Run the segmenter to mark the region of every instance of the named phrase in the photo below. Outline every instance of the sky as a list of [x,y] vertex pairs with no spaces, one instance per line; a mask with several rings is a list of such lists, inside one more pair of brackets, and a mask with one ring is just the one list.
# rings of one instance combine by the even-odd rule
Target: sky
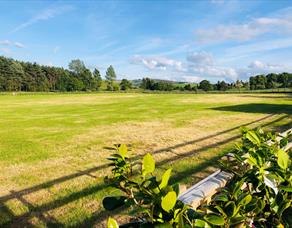
[[292,72],[292,1],[278,0],[210,0],[186,1],[164,0],[76,1],[55,1],[1,0],[0,5],[0,55],[26,61],[36,62],[45,65],[60,66],[66,68],[72,59],[81,59],[90,70],[97,68],[104,75],[108,66],[113,64],[118,78],[137,79],[145,77],[179,81],[198,82],[205,79],[215,82],[221,79],[230,82],[238,79],[245,80],[251,75],[284,72]]

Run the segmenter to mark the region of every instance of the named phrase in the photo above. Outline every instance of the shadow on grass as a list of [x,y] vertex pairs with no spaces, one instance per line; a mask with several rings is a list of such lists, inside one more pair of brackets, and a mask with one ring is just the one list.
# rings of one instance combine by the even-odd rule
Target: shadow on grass
[[[36,217],[44,223],[45,223],[47,227],[61,227],[65,226],[48,215],[49,211],[63,206],[79,199],[96,193],[108,187],[106,184],[102,183],[82,189],[82,190],[67,195],[58,199],[35,207],[22,196],[38,191],[74,178],[86,175],[93,177],[90,173],[106,168],[107,168],[108,164],[104,164],[93,168],[78,172],[62,177],[16,192],[12,192],[8,195],[0,197],[0,220],[3,216],[7,218],[0,226],[17,226],[24,227],[31,226],[30,221],[31,217]],[[218,142],[207,145],[194,150],[187,151],[183,153],[177,154],[172,153],[172,156],[169,156],[165,159],[157,162],[157,166],[161,166],[173,162],[186,159],[202,152],[218,146],[224,145],[234,140],[238,139],[241,135],[236,135]],[[197,164],[191,164],[182,171],[175,173],[172,177],[172,181],[177,182],[185,179],[190,175],[200,172],[209,166],[214,165],[223,154],[220,154],[207,161]],[[242,126],[247,126],[259,122],[275,116],[273,114],[260,119],[238,126],[198,139],[159,150],[153,152],[153,154],[158,154],[164,152],[171,152],[171,150],[191,144],[218,136],[235,130]],[[88,218],[76,225],[76,227],[89,227],[106,218],[110,213],[103,210],[95,212]],[[26,206],[29,210],[28,212],[21,215],[15,215],[4,203],[11,199],[16,199]],[[289,115],[284,115],[267,123],[262,124],[263,127],[268,126],[289,117]],[[142,155],[133,157],[135,161],[143,156]],[[291,122],[281,129],[291,126]],[[116,213],[121,212],[121,209],[113,212]]]
[[286,94],[279,96],[263,95],[250,95],[252,94],[244,95],[239,96],[241,97],[248,97],[252,98],[271,99],[290,99],[292,98],[292,94],[290,93],[288,94]]
[[276,104],[253,103],[252,103],[250,104],[245,104],[237,105],[227,106],[212,108],[213,110],[222,111],[240,112],[251,113],[257,113],[276,114],[292,114],[292,105]]

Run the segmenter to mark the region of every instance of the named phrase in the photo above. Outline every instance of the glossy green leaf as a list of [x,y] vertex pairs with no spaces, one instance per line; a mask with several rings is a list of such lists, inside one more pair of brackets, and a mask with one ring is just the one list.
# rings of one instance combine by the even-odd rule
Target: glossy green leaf
[[160,189],[162,189],[168,185],[168,183],[171,173],[172,169],[171,168],[167,170],[166,170],[163,175],[162,178],[161,182],[159,186]]
[[127,146],[125,145],[127,144],[121,144],[118,148],[118,150],[120,154],[123,158],[126,158],[128,150]]
[[255,132],[253,131],[248,131],[246,134],[246,138],[251,142],[254,144],[259,145],[260,145],[261,142],[259,138]]
[[173,209],[176,203],[177,197],[176,192],[172,191],[170,192],[169,192],[163,197],[162,198],[161,203],[161,207],[167,212],[168,212]]
[[237,216],[239,217],[234,217],[230,219],[230,224],[232,225],[236,225],[245,221],[247,218],[242,216]]
[[143,157],[142,170],[142,174],[144,177],[148,174],[154,172],[155,168],[155,162],[151,154],[149,153],[148,153]]
[[207,223],[204,221],[200,219],[196,219],[195,222],[195,227],[200,228],[202,228],[209,227]]
[[225,209],[226,214],[231,217],[234,216],[236,210],[236,206],[234,202],[231,201],[227,203]]
[[224,225],[224,221],[223,217],[220,216],[215,214],[208,214],[204,216],[204,219],[209,223],[213,225],[215,225],[219,226]]
[[108,220],[107,227],[110,228],[119,228],[119,226],[116,220],[110,217]]
[[289,157],[288,153],[284,152],[286,151],[280,150],[278,152],[278,158],[277,162],[280,167],[285,170],[287,169],[289,162]]
[[245,206],[246,205],[252,200],[252,196],[249,194],[247,195],[243,195],[239,197],[238,204],[239,205]]
[[125,203],[126,197],[122,196],[113,196],[111,197],[106,197],[104,198],[102,204],[103,202],[103,206],[106,210],[110,211],[118,208],[124,205]]
[[279,186],[279,189],[283,190],[287,192],[292,192],[292,187],[283,186]]
[[222,193],[217,195],[213,198],[214,201],[218,201],[227,202],[229,200],[227,194]]

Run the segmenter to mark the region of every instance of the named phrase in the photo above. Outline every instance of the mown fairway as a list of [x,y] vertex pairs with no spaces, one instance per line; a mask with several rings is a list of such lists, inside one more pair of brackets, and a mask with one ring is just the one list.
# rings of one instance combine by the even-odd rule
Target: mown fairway
[[239,126],[255,127],[261,125],[267,129],[280,131],[292,127],[292,97],[284,94],[220,94],[216,95],[174,94],[119,94],[101,93],[99,94],[44,94],[0,95],[0,225],[13,225],[22,227],[26,225],[43,226],[69,226],[88,227],[93,226],[102,227],[102,222],[109,215],[102,210],[101,199],[113,191],[103,183],[103,177],[108,173],[106,157],[112,152],[105,148],[116,143],[130,143],[133,157],[142,155],[146,152],[152,152],[161,170],[172,165],[173,169],[173,180],[190,185],[212,172],[211,167],[221,155],[227,151],[238,140]]

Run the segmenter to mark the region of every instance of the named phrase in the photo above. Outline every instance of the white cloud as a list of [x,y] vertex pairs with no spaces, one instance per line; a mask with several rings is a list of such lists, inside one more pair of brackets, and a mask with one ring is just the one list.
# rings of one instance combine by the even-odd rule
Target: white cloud
[[250,69],[258,71],[276,71],[283,70],[285,67],[282,65],[273,64],[267,63],[262,62],[258,60],[254,60],[256,61],[251,62],[248,67]]
[[12,43],[8,40],[2,40],[1,42],[0,40],[0,45],[10,45]]
[[217,43],[227,41],[247,41],[259,36],[267,33],[280,34],[291,34],[292,30],[292,19],[291,12],[288,11],[287,13],[272,17],[264,17],[252,19],[251,21],[245,23],[239,24],[219,25],[215,28],[201,29],[197,29],[195,32],[195,36],[196,40],[202,43]]
[[182,62],[178,61],[168,58],[160,56],[149,57],[139,56],[141,55],[136,55],[134,56],[133,56],[130,62],[134,64],[141,65],[142,65],[151,70],[159,69],[161,70],[165,70],[168,68],[172,68],[176,70],[182,70]]
[[182,76],[181,79],[182,77],[183,81],[194,83],[198,83],[203,80],[203,78],[198,76]]
[[15,27],[10,33],[14,33],[27,27],[36,23],[40,21],[44,21],[49,19],[73,9],[73,7],[69,5],[63,5],[65,6],[60,6],[53,8],[46,9],[38,13],[28,20]]
[[197,74],[198,75],[201,77],[221,78],[224,78],[230,80],[235,80],[238,78],[238,74],[236,70],[235,69],[230,67],[214,66],[209,66],[205,65],[207,66],[189,66],[188,71],[188,72]]
[[201,52],[197,52],[189,53],[187,57],[187,60],[191,63],[197,65],[213,65],[214,63],[214,59],[212,55],[212,54],[203,51]]
[[0,45],[13,46],[14,46],[18,48],[24,48],[25,47],[22,43],[18,42],[13,42],[9,40],[2,40],[4,41],[0,41]]
[[255,60],[251,62],[247,67],[239,69],[237,71],[240,76],[240,78],[245,80],[248,79],[249,76],[252,76],[260,74],[276,73],[287,72],[291,72],[292,68],[290,65],[290,67],[285,65],[277,64],[266,63],[258,60]]
[[215,61],[213,55],[210,53],[203,51],[199,52],[195,52],[191,53],[187,56],[188,65],[188,69],[187,67],[189,73],[198,75],[201,77],[215,77],[224,78],[234,80],[238,79],[238,75],[235,69],[228,67],[219,66],[215,65]]
[[203,52],[195,52],[191,53],[186,57],[187,61],[185,63],[183,62],[172,59],[166,57],[156,56],[152,57],[148,57],[137,55],[132,58],[130,62],[133,64],[141,65],[151,70],[160,70],[167,71],[168,74],[175,74],[177,79],[182,79],[190,81],[192,80],[195,82],[202,80],[204,78],[211,78],[213,79],[217,78],[228,80],[235,80],[239,77],[236,69],[230,67],[218,66],[214,64],[215,61],[211,53]]
[[14,42],[14,45],[19,48],[24,48],[25,47],[22,43],[18,42]]

